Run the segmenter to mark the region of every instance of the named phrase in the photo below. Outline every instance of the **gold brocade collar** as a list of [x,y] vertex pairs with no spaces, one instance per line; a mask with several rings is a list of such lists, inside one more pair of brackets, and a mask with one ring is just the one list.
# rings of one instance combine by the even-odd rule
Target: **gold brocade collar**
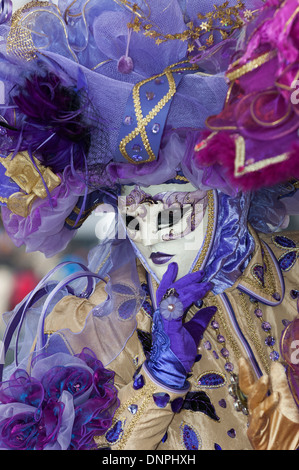
[[231,289],[235,289],[236,288],[257,300],[267,305],[276,306],[280,304],[283,300],[285,292],[284,280],[277,260],[274,254],[265,241],[261,239],[255,231],[249,225],[249,230],[254,240],[255,246],[251,261],[240,277]]

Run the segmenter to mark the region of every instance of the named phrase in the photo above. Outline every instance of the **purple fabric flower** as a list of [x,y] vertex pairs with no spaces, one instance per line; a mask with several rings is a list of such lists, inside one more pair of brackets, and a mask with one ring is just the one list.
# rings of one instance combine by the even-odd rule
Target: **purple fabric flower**
[[167,320],[175,319],[179,318],[183,315],[184,311],[183,305],[181,301],[176,296],[172,295],[168,296],[170,297],[167,297],[161,301],[160,306],[160,312],[163,317]]
[[119,403],[116,390],[113,384],[114,373],[105,369],[102,364],[89,349],[84,349],[79,355],[73,356],[62,353],[57,353],[47,357],[38,357],[33,365],[31,377],[25,370],[17,370],[8,381],[2,383],[0,387],[0,449],[39,450],[62,450],[89,449],[95,447],[94,437],[105,433],[111,425],[114,412]]

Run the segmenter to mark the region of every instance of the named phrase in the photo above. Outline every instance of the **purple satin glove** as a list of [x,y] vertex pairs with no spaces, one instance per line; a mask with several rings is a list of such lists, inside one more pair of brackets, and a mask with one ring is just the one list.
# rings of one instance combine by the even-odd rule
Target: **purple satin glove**
[[175,281],[178,271],[178,267],[177,263],[170,263],[161,281],[156,293],[157,305],[159,306],[167,292],[174,289],[183,307],[183,311],[190,307],[193,303],[202,299],[213,286],[213,284],[209,282],[201,282],[204,276],[204,271],[199,271],[192,273],[186,275],[177,281]]
[[199,284],[204,274],[201,272],[189,274],[178,281],[174,282],[176,277],[178,268],[176,263],[171,263],[167,271],[163,277],[157,292],[157,299],[159,306],[154,315],[152,332],[153,344],[150,357],[147,362],[147,366],[155,377],[161,382],[169,386],[177,388],[182,388],[186,387],[186,379],[188,374],[191,370],[196,358],[198,346],[204,332],[215,313],[217,309],[216,307],[209,307],[199,310],[190,321],[183,323],[183,318],[185,310],[195,302],[201,299],[210,289],[212,285],[211,283],[205,283]]

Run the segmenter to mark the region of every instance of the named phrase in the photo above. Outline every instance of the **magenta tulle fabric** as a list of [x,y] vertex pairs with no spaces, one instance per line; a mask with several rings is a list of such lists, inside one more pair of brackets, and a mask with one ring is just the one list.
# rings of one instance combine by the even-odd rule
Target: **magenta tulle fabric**
[[16,246],[25,245],[28,252],[39,251],[43,252],[46,257],[50,257],[63,250],[74,236],[77,230],[70,230],[65,227],[65,220],[69,215],[76,204],[79,196],[83,193],[85,189],[84,176],[74,175],[69,165],[60,175],[62,182],[52,193],[50,198],[36,200],[29,215],[25,218],[13,213],[5,207],[2,207],[2,220],[6,231]]
[[94,437],[105,433],[111,425],[114,413],[119,404],[117,396],[117,391],[113,384],[114,373],[105,369],[102,364],[91,351],[85,348],[79,355],[73,356],[62,353],[57,353],[47,357],[39,357],[34,361],[30,375],[24,369],[19,369],[14,372],[8,381],[0,383],[0,449],[11,450],[88,450],[96,447]]
[[[226,74],[230,84],[226,102],[222,112],[207,119],[207,126],[210,130],[208,141],[205,135],[199,134],[195,148],[194,158],[199,168],[209,167],[219,174],[219,164],[222,177],[228,180],[232,187],[243,190],[258,189],[299,177],[298,149],[299,107],[299,83],[298,79],[299,65],[299,16],[297,0],[267,2],[256,20],[248,25],[246,35],[246,46],[237,52]],[[245,141],[245,160],[236,150],[236,139],[241,136]],[[272,160],[280,156],[286,156],[281,160]],[[264,168],[258,167],[260,163],[265,163]]]

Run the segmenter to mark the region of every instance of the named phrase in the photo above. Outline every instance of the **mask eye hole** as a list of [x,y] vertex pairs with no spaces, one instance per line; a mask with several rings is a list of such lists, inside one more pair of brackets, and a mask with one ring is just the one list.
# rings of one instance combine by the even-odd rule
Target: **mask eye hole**
[[170,228],[179,223],[190,209],[190,206],[185,206],[187,207],[183,207],[176,209],[171,209],[159,212],[157,220],[158,231],[166,228]]
[[138,221],[135,217],[127,215],[126,216],[126,226],[129,230],[136,231],[140,230],[139,222]]

